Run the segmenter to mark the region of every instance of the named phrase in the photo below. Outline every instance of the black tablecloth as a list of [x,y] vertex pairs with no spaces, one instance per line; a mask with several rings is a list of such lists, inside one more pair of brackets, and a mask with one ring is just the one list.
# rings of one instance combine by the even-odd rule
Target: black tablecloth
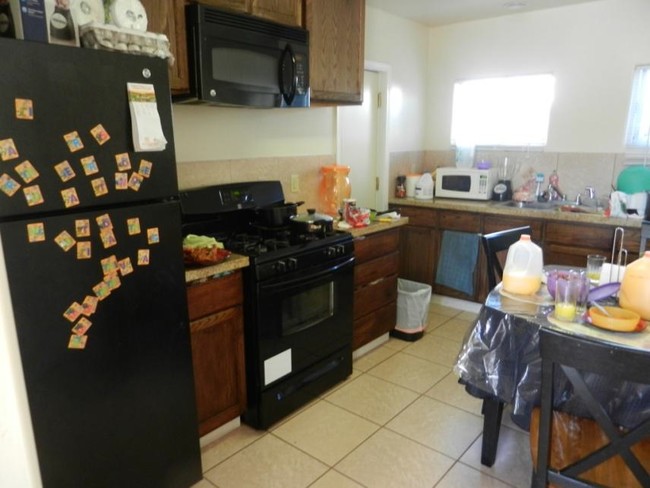
[[[463,383],[496,396],[505,403],[512,405],[512,420],[523,429],[529,430],[531,410],[540,403],[541,363],[539,348],[539,327],[558,328],[546,319],[553,306],[518,303],[500,295],[499,287],[491,292],[476,319],[474,325],[465,336],[454,370]],[[586,380],[597,399],[603,401],[614,422],[621,426],[631,428],[638,424],[641,418],[650,414],[650,386],[629,382],[613,383],[593,374],[587,376]],[[587,411],[574,396],[568,380],[555,378],[555,408],[578,416],[589,417]],[[614,347],[634,347],[627,344],[638,339],[640,349],[650,352],[647,348],[650,332],[646,330],[636,337],[629,333],[605,332],[598,330],[597,334]],[[588,332],[592,325],[574,325],[575,333]],[[622,344],[616,344],[619,339],[627,342]]]

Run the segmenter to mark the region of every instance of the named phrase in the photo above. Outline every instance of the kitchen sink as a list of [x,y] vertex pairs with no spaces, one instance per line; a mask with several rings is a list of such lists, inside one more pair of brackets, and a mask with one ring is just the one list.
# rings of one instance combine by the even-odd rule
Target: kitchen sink
[[604,209],[601,207],[575,204],[564,201],[536,202],[529,202],[507,201],[509,202],[498,203],[497,205],[505,207],[544,211],[557,211],[577,213],[593,213],[598,214],[602,213]]
[[504,207],[506,207],[535,210],[556,210],[560,206],[561,202],[529,202],[509,201],[497,204]]

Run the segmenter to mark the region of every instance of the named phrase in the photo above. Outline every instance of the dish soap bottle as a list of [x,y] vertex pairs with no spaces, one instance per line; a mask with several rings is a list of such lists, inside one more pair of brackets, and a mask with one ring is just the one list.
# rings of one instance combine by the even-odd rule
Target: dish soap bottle
[[512,293],[524,295],[531,295],[536,293],[540,289],[543,270],[543,256],[541,248],[532,242],[530,235],[524,234],[520,236],[520,240],[509,247],[503,272],[503,276],[502,285],[504,290]]

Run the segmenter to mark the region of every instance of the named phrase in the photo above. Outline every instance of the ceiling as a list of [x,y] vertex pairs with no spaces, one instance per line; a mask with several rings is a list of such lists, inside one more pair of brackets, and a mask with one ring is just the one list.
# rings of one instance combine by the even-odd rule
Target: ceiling
[[589,2],[598,0],[366,0],[366,5],[388,12],[397,16],[413,20],[431,26],[437,26],[527,12]]

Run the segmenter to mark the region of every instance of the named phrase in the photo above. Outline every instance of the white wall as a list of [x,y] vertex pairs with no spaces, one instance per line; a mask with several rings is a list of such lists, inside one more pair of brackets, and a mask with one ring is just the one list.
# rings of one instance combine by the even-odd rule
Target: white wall
[[427,80],[427,60],[429,28],[421,24],[398,17],[367,6],[366,13],[365,60],[390,65],[390,84],[388,120],[388,152],[424,150],[425,134]]
[[623,140],[633,72],[635,65],[650,63],[650,0],[602,0],[582,4],[473,22],[451,25],[430,30],[428,119],[426,141],[427,149],[441,150],[450,148],[451,102],[454,82],[463,79],[517,74],[550,73],[556,75],[556,99],[552,110],[547,150],[562,152],[623,152]]
[[174,104],[173,109],[173,120],[177,162],[285,156],[295,156],[325,154],[333,154],[335,150],[335,112],[333,108],[257,109],[180,105]]

